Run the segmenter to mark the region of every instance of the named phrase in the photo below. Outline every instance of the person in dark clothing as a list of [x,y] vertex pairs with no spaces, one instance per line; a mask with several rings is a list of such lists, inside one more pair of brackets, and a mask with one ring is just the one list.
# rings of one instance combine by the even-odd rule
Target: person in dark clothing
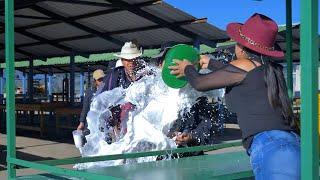
[[[97,95],[105,91],[108,91],[118,87],[127,88],[134,82],[140,78],[137,74],[137,70],[138,70],[140,66],[139,62],[137,58],[142,55],[142,51],[138,49],[136,45],[131,42],[126,42],[122,48],[120,54],[115,54],[115,56],[121,58],[122,66],[117,67],[108,72],[107,74],[102,77],[100,75],[98,80],[94,82],[102,85],[96,86],[100,88],[91,88],[87,90],[85,98],[83,103],[83,107],[80,118],[80,123],[77,129],[82,131],[86,126],[86,118],[88,111],[89,113],[91,101],[94,95]],[[95,80],[95,75],[94,78]]]
[[[216,132],[217,126],[215,122],[215,114],[214,107],[208,101],[208,97],[199,97],[194,105],[187,112],[179,113],[178,118],[174,123],[171,128],[167,136],[172,138],[175,137],[175,141],[178,147],[186,147],[194,146],[209,145],[214,143],[214,137],[213,137]],[[183,157],[199,155],[203,155],[203,151],[197,152],[183,153],[179,154],[179,157]]]
[[[142,55],[142,49],[139,50],[136,44],[132,42],[126,42],[122,48],[120,54],[113,54],[117,57],[121,58],[121,62],[122,66],[118,65],[111,72],[107,74],[104,81],[106,85],[104,86],[103,91],[108,91],[113,89],[117,87],[121,87],[125,89],[129,87],[132,83],[140,79],[144,75],[143,73],[139,74],[138,72],[142,69],[142,62],[137,59],[138,57]],[[101,126],[104,132],[105,136],[104,138],[107,143],[110,144],[118,139],[126,133],[126,117],[128,113],[134,109],[134,105],[128,102],[124,104],[118,105],[120,104],[110,107],[111,117],[107,118]]]
[[77,130],[84,130],[86,126],[86,117],[88,112],[89,112],[91,101],[94,95],[95,95],[100,92],[104,88],[105,84],[103,81],[104,81],[105,74],[104,74],[103,70],[100,69],[93,71],[94,87],[91,87],[86,90],[85,95],[83,102],[83,106],[80,117],[80,122],[77,128]]
[[[208,102],[208,97],[199,97],[196,102],[189,110],[185,110],[185,112],[179,112],[177,120],[173,124],[167,135],[167,136],[171,138],[175,138],[175,141],[178,147],[193,146],[208,145],[213,143],[213,136],[218,127],[215,121],[215,115],[214,106]],[[153,57],[153,60],[158,67],[161,68],[166,54],[170,48],[176,44],[173,42],[163,43],[159,54]],[[203,151],[199,152],[195,152],[175,154],[171,158],[192,156],[199,155],[203,155]],[[162,156],[157,158],[159,160],[167,157]]]
[[171,73],[180,77],[185,76],[192,87],[200,91],[205,91],[219,88],[226,87],[226,102],[229,109],[237,114],[239,126],[242,131],[242,136],[243,144],[248,153],[255,177],[255,179],[300,179],[300,137],[296,133],[296,126],[290,101],[287,93],[287,89],[281,66],[274,59],[283,57],[284,53],[279,50],[275,50],[274,44],[278,31],[278,26],[273,20],[263,15],[256,13],[243,24],[237,23],[232,23],[227,26],[227,32],[231,38],[237,42],[235,49],[237,59],[226,65],[210,60],[207,56],[202,56],[200,60],[200,66],[214,71],[205,75],[199,75],[194,66],[186,60],[180,61],[176,61],[176,65],[170,67]]

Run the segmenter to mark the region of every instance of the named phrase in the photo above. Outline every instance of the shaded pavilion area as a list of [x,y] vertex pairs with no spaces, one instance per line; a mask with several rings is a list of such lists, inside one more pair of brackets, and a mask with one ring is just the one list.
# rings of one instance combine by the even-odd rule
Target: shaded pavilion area
[[[112,0],[108,1],[100,0],[78,0],[74,1],[52,0],[15,0],[15,58],[16,64],[24,64],[15,68],[23,74],[20,79],[22,83],[22,94],[16,96],[17,128],[39,131],[42,137],[46,133],[45,121],[59,119],[61,115],[76,119],[81,110],[81,100],[84,94],[85,86],[84,81],[88,87],[91,81],[90,73],[99,67],[107,71],[114,66],[114,58],[109,57],[112,53],[120,51],[122,45],[127,41],[135,41],[144,49],[159,49],[163,43],[170,42],[183,43],[193,45],[199,49],[201,44],[214,48],[217,43],[228,40],[226,33],[213,25],[208,24],[206,18],[196,18],[160,0]],[[0,63],[4,62],[4,5],[3,1],[0,5],[0,49]],[[40,97],[35,96],[34,78],[36,74],[43,74],[45,79],[44,96]],[[62,91],[57,93],[52,92],[52,79],[55,74],[66,74],[66,79],[62,82],[63,86]],[[2,117],[5,113],[5,94],[3,90],[5,85],[5,77],[2,69],[0,69],[0,94]],[[75,93],[75,82],[76,78],[80,79],[80,94]],[[108,55],[100,55],[102,59],[90,60],[94,55],[104,53]],[[19,119],[29,119],[20,126]],[[56,64],[50,64],[50,58],[56,59]],[[151,53],[145,50],[146,57]],[[72,124],[65,127],[74,128]],[[58,121],[54,126],[59,127]],[[0,68],[5,68],[3,64]]]

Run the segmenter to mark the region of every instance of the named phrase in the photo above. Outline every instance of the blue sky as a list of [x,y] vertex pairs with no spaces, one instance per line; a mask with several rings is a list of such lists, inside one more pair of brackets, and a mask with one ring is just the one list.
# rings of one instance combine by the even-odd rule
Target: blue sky
[[[210,24],[212,24],[220,28],[225,30],[227,24],[231,22],[243,22],[254,13],[256,12],[264,14],[275,20],[279,25],[284,24],[286,20],[285,7],[285,0],[264,0],[260,1],[248,0],[166,0],[164,1],[198,18],[207,17]],[[292,15],[293,23],[297,23],[300,22],[300,0],[292,0]],[[319,4],[319,11],[320,9],[320,2]],[[319,31],[320,29],[320,22],[319,24]]]

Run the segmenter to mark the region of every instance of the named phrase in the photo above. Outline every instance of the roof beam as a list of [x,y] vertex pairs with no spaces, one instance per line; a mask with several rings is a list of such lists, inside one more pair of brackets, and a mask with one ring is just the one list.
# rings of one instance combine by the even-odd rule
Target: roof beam
[[[24,18],[28,19],[43,20],[55,20],[55,19],[48,17],[42,17],[36,16],[22,15],[16,15],[13,17],[18,18]],[[4,16],[5,15],[0,15],[0,16]]]
[[63,72],[61,73],[68,73],[70,72],[66,70],[57,66],[52,66],[52,68],[58,69],[58,70]]
[[41,73],[36,73],[36,72],[33,74],[47,74],[47,72],[42,70],[39,68],[35,68],[34,70],[39,72]]
[[[43,2],[45,0],[15,0],[14,3],[15,3],[14,8],[16,10],[20,9],[27,8],[39,2]],[[0,5],[0,14],[3,14],[5,9],[5,5],[3,0],[2,3]]]
[[[108,32],[109,35],[115,35],[127,33],[131,33],[141,31],[153,30],[156,29],[163,28],[162,26],[158,25],[154,25],[152,26],[142,27],[129,29],[125,29],[116,31]],[[95,35],[91,34],[87,35],[75,36],[71,37],[63,38],[51,40],[51,42],[53,42],[57,43],[67,41],[78,40],[96,37]],[[189,20],[185,21],[175,22],[172,24],[181,25],[179,26],[184,25],[199,23],[204,23],[208,20],[206,18],[202,18],[200,19]],[[32,46],[44,44],[41,42],[35,42],[33,43],[29,43],[21,44],[16,47],[19,47]]]
[[[26,56],[28,57],[26,58],[30,58],[34,57],[34,54],[31,53],[20,49],[15,46],[15,51]],[[4,49],[5,45],[6,44],[0,43],[0,46],[4,47],[0,49]]]
[[[62,45],[58,43],[53,42],[45,38],[29,32],[25,30],[21,29],[17,30],[16,28],[15,32],[17,32],[23,35],[39,41],[41,41],[47,44],[49,44],[57,48],[61,49],[65,51],[72,51],[72,48]],[[3,26],[4,28],[4,23],[2,22],[0,22],[0,26]]]
[[[89,18],[102,15],[109,14],[122,11],[125,9],[115,8],[117,9],[111,9],[103,10],[95,12],[85,14],[72,17],[65,18],[66,23],[67,22],[70,21],[74,21],[85,18]],[[53,20],[52,21],[39,23],[15,28],[17,30],[25,30],[40,27],[61,23],[61,21]],[[161,2],[160,0],[151,0],[141,3],[133,4],[138,7],[143,7],[152,5],[157,4]],[[5,30],[1,31],[2,32]]]
[[87,32],[95,35],[106,40],[111,42],[120,46],[122,46],[124,42],[121,41],[108,35],[107,33],[102,33],[96,30],[79,23],[74,21],[65,21],[68,19],[56,13],[52,12],[47,9],[41,7],[37,5],[35,5],[31,7],[30,8],[36,11],[46,15],[53,18],[59,19],[66,22],[67,23],[75,27]]
[[44,42],[46,44],[48,44],[60,49],[64,50],[65,51],[69,51],[69,52],[73,51],[73,49],[69,47],[62,45],[58,43],[53,42],[50,40],[34,34],[27,31],[26,31],[20,30],[22,31],[15,31],[21,34],[36,40]]
[[[292,43],[294,43],[298,45],[300,45],[300,39],[294,38],[292,39]],[[284,39],[282,40],[276,40],[276,43],[284,43],[287,41]]]
[[69,1],[63,0],[49,0],[47,1],[55,2],[68,3],[72,4],[87,5],[101,7],[112,7],[112,4],[99,2],[95,2],[80,0],[67,0]]
[[134,5],[128,3],[121,0],[108,0],[106,1],[110,2],[115,5],[120,6],[124,8],[128,11],[153,22],[169,29],[180,34],[192,39],[195,40],[197,39],[201,41],[201,42],[210,46],[212,46],[212,44],[207,42],[210,41],[205,38],[192,32],[182,28],[180,26],[173,24],[170,23],[150,13],[143,10],[139,7],[137,7]]

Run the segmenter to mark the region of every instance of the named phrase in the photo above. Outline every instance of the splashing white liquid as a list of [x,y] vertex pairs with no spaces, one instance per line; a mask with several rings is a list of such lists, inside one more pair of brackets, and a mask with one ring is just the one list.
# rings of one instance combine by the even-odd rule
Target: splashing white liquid
[[[161,71],[153,69],[154,75],[146,76],[134,83],[126,89],[120,88],[116,88],[110,91],[107,91],[95,97],[92,102],[90,110],[87,116],[88,128],[91,132],[86,138],[87,142],[84,147],[80,148],[80,152],[83,157],[107,155],[156,150],[160,150],[176,148],[175,142],[166,136],[172,124],[178,118],[178,113],[187,108],[190,108],[197,98],[201,96],[220,96],[220,91],[211,91],[204,94],[193,89],[188,85],[181,89],[174,89],[165,85],[161,77]],[[104,133],[99,130],[100,119],[110,115],[109,107],[116,104],[122,104],[126,102],[129,102],[135,105],[135,110],[129,113],[127,124],[127,133],[119,140],[111,144],[107,144],[104,139]],[[125,163],[140,162],[154,161],[157,157],[145,157],[141,158],[126,160],[119,160],[78,164],[74,168],[81,169],[120,165]]]

